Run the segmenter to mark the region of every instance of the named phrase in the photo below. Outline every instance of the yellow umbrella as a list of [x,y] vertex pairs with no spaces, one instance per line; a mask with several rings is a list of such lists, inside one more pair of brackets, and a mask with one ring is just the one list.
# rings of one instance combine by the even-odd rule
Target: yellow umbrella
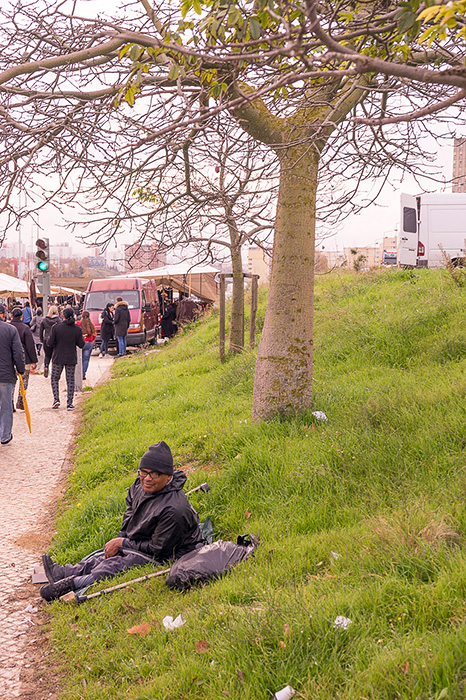
[[31,417],[26,397],[26,391],[24,387],[22,375],[20,373],[19,377],[20,381],[20,392],[23,400],[23,404],[27,422],[29,428],[29,432],[32,433],[31,426]]

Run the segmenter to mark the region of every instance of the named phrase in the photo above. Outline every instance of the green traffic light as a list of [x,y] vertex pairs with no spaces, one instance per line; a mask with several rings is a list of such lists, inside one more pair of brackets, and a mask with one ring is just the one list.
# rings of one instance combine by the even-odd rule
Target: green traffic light
[[42,261],[38,263],[37,262],[36,268],[42,272],[47,272],[48,270],[48,263]]

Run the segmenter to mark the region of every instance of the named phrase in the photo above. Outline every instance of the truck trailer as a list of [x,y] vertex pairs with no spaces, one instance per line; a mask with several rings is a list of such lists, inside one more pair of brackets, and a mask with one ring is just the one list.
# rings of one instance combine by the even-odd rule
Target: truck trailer
[[400,238],[398,256],[398,264],[403,267],[443,267],[449,259],[455,264],[461,264],[466,257],[466,193],[439,193],[415,195],[401,194],[401,213]]

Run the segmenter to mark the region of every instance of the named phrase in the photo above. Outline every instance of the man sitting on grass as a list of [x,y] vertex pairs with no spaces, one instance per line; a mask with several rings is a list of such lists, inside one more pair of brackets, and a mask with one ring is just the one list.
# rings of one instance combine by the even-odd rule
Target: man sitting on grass
[[103,555],[75,564],[59,565],[46,554],[41,557],[49,584],[40,588],[40,595],[47,601],[52,601],[72,591],[89,586],[102,579],[114,576],[130,568],[140,566],[150,562],[158,564],[184,555],[203,543],[198,514],[188,501],[182,489],[188,477],[180,470],[174,470],[171,450],[163,440],[150,446],[141,459],[136,480],[129,489],[126,499],[126,510],[118,537],[106,543]]

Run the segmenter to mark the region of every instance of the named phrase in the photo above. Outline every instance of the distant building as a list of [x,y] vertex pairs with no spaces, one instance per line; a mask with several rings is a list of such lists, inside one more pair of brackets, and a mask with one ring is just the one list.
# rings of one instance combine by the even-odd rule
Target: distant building
[[141,272],[158,267],[162,267],[166,265],[166,252],[160,252],[157,244],[143,244],[133,243],[135,244],[125,246],[124,259],[124,268],[125,272]]
[[371,246],[357,246],[353,247],[344,247],[344,255],[348,269],[353,269],[359,271],[364,271],[372,268],[377,267],[381,264],[379,247]]
[[342,266],[345,262],[345,256],[341,251],[335,250],[326,250],[323,246],[322,249],[316,249],[315,260],[315,272],[320,273],[325,272]]
[[453,193],[466,193],[466,138],[454,138],[453,165],[453,182],[452,189]]
[[267,284],[269,280],[271,258],[261,247],[253,246],[248,249],[248,273],[250,274],[259,275],[259,284]]
[[398,238],[396,235],[391,237],[384,237],[380,244],[380,263],[384,265],[397,265],[398,242]]

